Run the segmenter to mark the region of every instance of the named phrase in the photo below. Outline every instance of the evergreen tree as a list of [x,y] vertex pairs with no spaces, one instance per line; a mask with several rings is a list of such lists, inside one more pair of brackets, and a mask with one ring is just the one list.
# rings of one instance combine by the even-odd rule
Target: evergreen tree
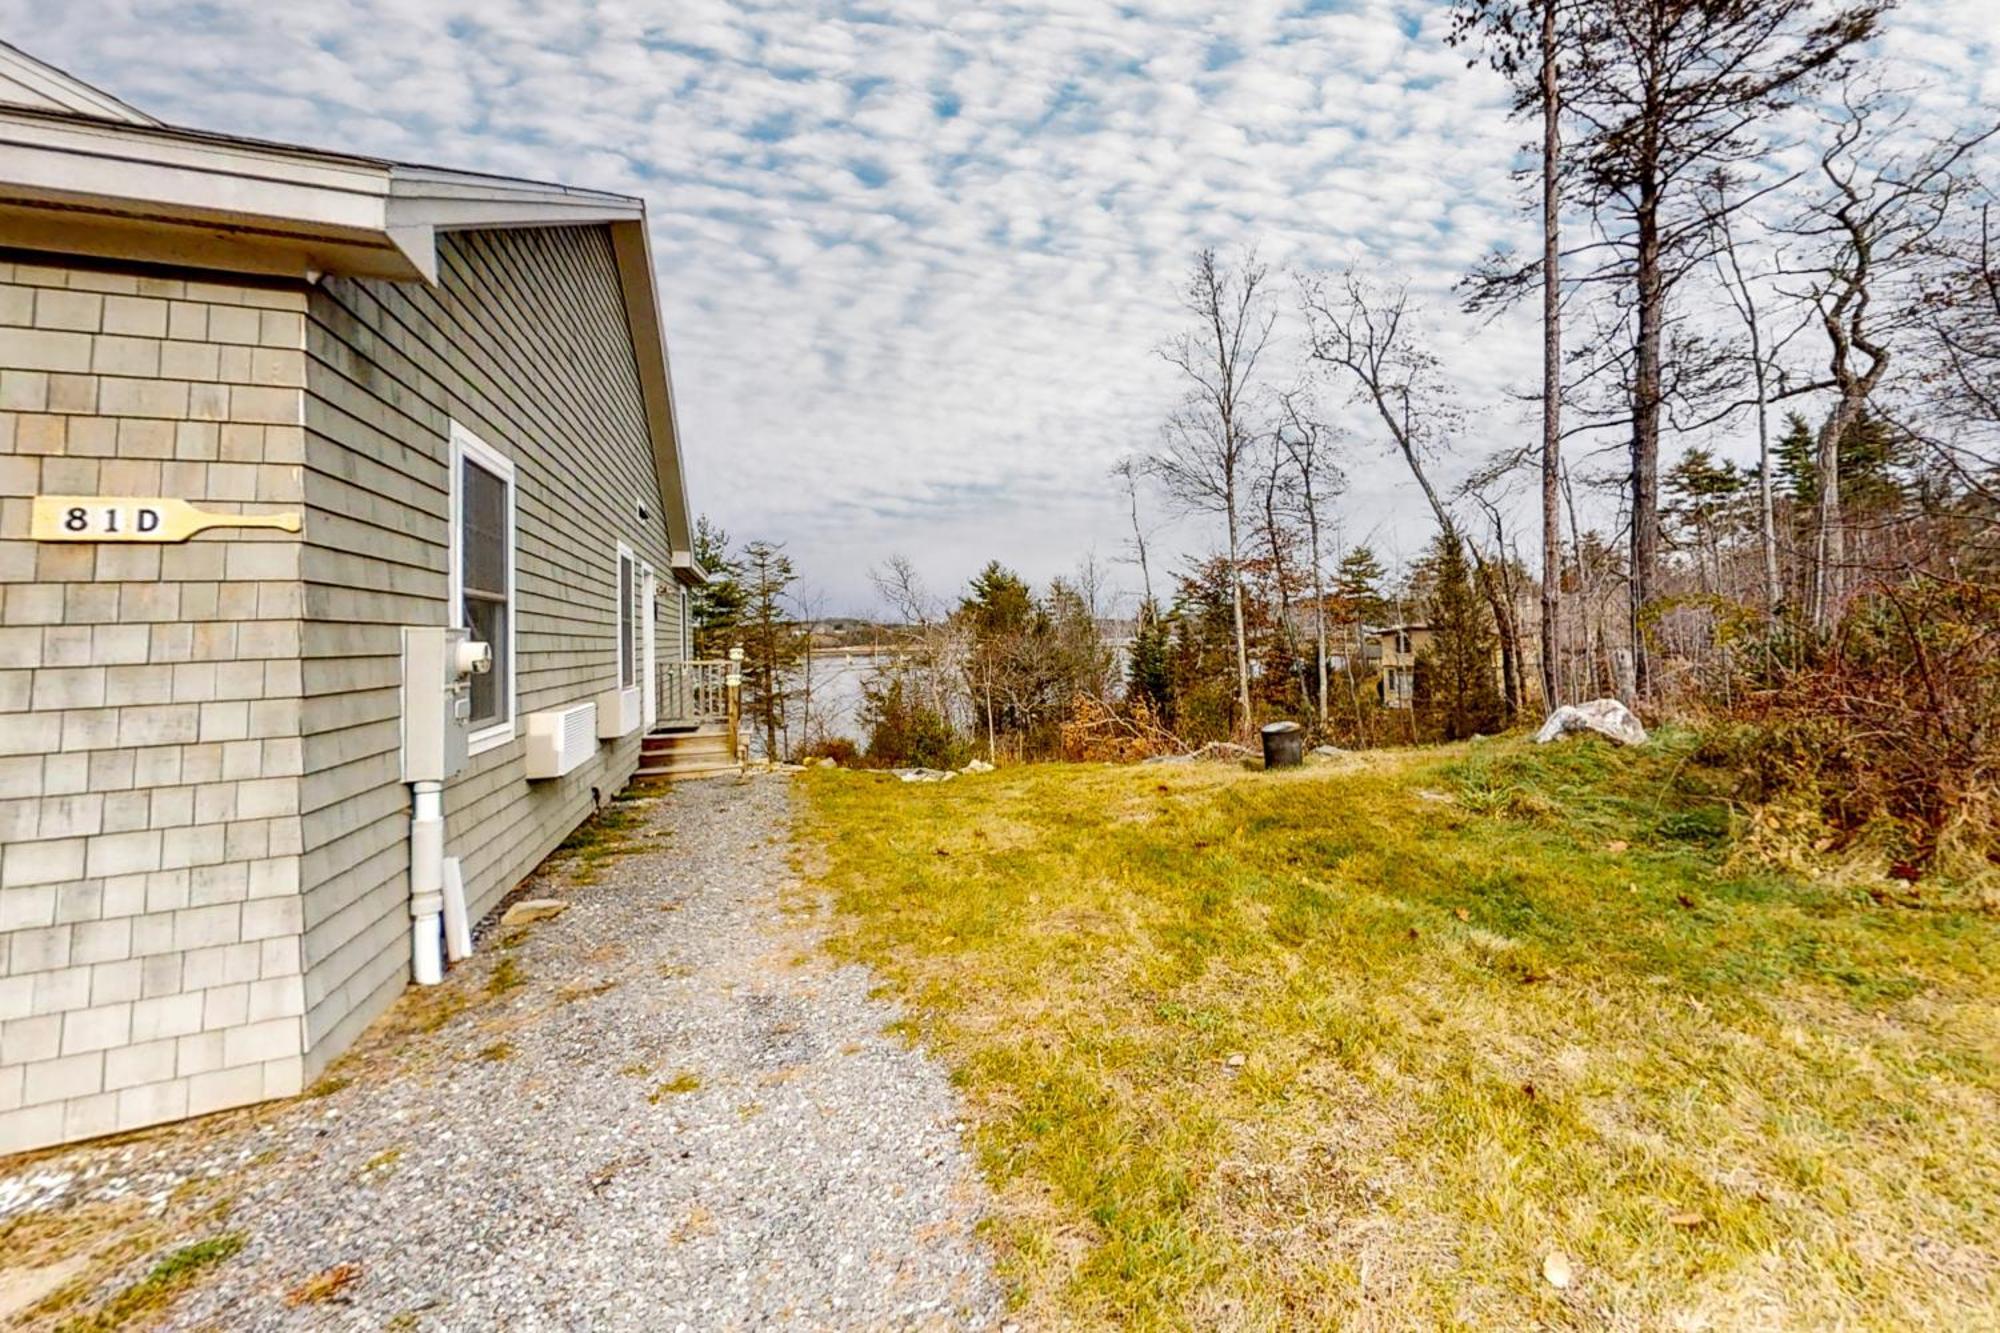
[[1749,478],[1730,461],[1717,461],[1708,449],[1696,447],[1689,449],[1669,472],[1664,485],[1671,498],[1669,512],[1691,527],[1700,528],[1712,525],[1734,499],[1742,495]]
[[790,589],[797,576],[781,545],[754,540],[744,547],[739,564],[742,573],[745,604],[739,628],[744,649],[743,682],[746,714],[764,731],[766,758],[782,758],[778,736],[786,721],[786,706],[792,690],[792,674],[802,657],[805,644],[802,627],[792,618],[786,605]]
[[1721,539],[1738,519],[1741,502],[1747,493],[1750,477],[1726,459],[1719,463],[1708,449],[1691,447],[1670,470],[1663,485],[1668,501],[1663,511],[1669,523],[1669,539],[1696,552],[1705,588],[1711,588],[1711,579],[1720,577]]
[[971,582],[955,616],[970,631],[972,646],[968,676],[987,735],[989,761],[998,761],[998,736],[1023,732],[1041,708],[1044,660],[1040,642],[1048,636],[1048,620],[1025,580],[996,561],[990,561]]
[[728,534],[704,515],[698,520],[694,538],[694,560],[707,576],[707,582],[691,590],[689,602],[694,631],[694,651],[698,658],[722,658],[736,642],[748,598],[741,581],[742,567],[730,554]]
[[1055,578],[1049,585],[1042,616],[1047,625],[1046,650],[1036,650],[1048,679],[1050,697],[1048,702],[1056,712],[1067,708],[1078,693],[1102,700],[1109,694],[1113,666],[1112,655],[1083,591],[1067,579]]
[[1235,734],[1238,707],[1233,599],[1234,576],[1226,556],[1212,556],[1178,578],[1175,603],[1170,613],[1173,711],[1178,731],[1187,740],[1223,739]]
[[1134,704],[1143,702],[1160,721],[1170,724],[1172,720],[1173,673],[1169,629],[1155,603],[1149,600],[1142,605],[1136,630],[1129,651],[1126,676],[1127,701]]
[[1455,740],[1500,729],[1504,709],[1495,681],[1495,638],[1484,603],[1473,583],[1463,544],[1455,530],[1447,526],[1435,540],[1426,563],[1431,589],[1428,603],[1433,642],[1418,658],[1414,700],[1444,740]]
[[[1874,413],[1863,412],[1841,436],[1839,464],[1841,508],[1852,515],[1881,511],[1892,506],[1903,497],[1903,487],[1896,474],[1907,452],[1893,427]],[[1786,429],[1777,446],[1778,471],[1784,488],[1800,513],[1809,515],[1819,504],[1815,433],[1802,415],[1793,412],[1787,416]]]
[[1386,616],[1387,603],[1381,589],[1387,575],[1376,554],[1366,545],[1354,549],[1342,558],[1335,575],[1335,592],[1341,603],[1345,618],[1365,624],[1377,623]]
[[989,562],[973,579],[958,611],[972,630],[976,640],[1002,638],[1028,632],[1032,629],[1038,612],[1030,587],[1020,576],[994,560]]

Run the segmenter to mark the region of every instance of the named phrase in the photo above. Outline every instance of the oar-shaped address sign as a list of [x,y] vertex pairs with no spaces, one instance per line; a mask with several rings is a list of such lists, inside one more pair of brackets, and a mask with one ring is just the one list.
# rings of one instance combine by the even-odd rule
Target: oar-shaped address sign
[[301,529],[301,517],[296,513],[250,515],[203,511],[182,499],[90,496],[37,496],[33,503],[31,536],[38,541],[179,543],[206,529],[219,527],[276,529],[297,534]]

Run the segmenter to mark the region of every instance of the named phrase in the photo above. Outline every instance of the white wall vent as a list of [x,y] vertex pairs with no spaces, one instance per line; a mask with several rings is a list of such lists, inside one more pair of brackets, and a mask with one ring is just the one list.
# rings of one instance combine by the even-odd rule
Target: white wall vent
[[526,777],[532,780],[557,778],[574,771],[595,755],[597,748],[597,711],[595,703],[582,703],[568,708],[531,713],[526,717]]
[[597,697],[597,735],[598,739],[613,740],[629,735],[641,727],[643,695],[639,688],[606,690]]

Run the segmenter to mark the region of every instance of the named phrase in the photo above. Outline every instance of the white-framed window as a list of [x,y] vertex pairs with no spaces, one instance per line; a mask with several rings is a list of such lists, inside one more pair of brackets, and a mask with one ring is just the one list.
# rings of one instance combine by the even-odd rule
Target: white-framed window
[[682,585],[678,590],[678,605],[681,634],[681,656],[683,660],[694,660],[694,627],[692,621],[692,600],[690,590]]
[[633,550],[621,542],[616,547],[616,620],[618,683],[621,688],[631,688],[637,684],[638,571]]
[[516,538],[515,469],[511,461],[455,421],[451,427],[449,598],[451,625],[470,630],[473,638],[488,645],[492,653],[492,670],[471,677],[471,733],[467,750],[475,754],[511,741],[516,735]]

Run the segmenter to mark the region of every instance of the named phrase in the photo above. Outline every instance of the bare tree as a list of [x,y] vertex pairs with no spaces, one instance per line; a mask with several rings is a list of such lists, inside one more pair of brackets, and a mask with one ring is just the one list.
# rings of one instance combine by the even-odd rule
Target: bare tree
[[1259,416],[1263,406],[1257,366],[1270,340],[1275,319],[1263,288],[1269,270],[1248,253],[1233,268],[1219,261],[1212,248],[1197,254],[1183,301],[1195,324],[1160,348],[1160,354],[1188,383],[1187,395],[1163,428],[1160,450],[1147,462],[1147,469],[1183,508],[1224,518],[1238,681],[1238,730],[1246,732],[1253,719],[1241,564],[1241,497],[1250,456],[1264,435]]
[[[1803,325],[1795,325],[1789,334],[1776,334],[1769,328],[1758,290],[1769,275],[1756,275],[1745,268],[1733,220],[1736,210],[1727,203],[1728,177],[1718,174],[1713,183],[1719,202],[1710,210],[1715,220],[1715,263],[1720,283],[1744,330],[1747,342],[1746,357],[1753,387],[1758,456],[1759,537],[1766,612],[1777,615],[1784,597],[1776,528],[1774,459],[1771,444],[1769,414],[1775,390],[1784,377],[1778,361],[1786,345]],[[1782,251],[1775,259],[1774,268],[1784,267]]]
[[1836,396],[1815,437],[1817,487],[1810,622],[1825,633],[1840,616],[1847,560],[1840,482],[1840,443],[1882,385],[1900,344],[1910,340],[1923,315],[1921,272],[1934,261],[1933,239],[1945,228],[1961,198],[1977,187],[1964,165],[1974,149],[2000,131],[1998,123],[1966,135],[1907,149],[1910,112],[1877,91],[1849,91],[1818,164],[1825,190],[1795,230],[1819,250],[1804,291],[1828,342],[1828,378]]
[[1126,492],[1133,535],[1133,545],[1136,562],[1141,570],[1143,597],[1140,614],[1142,620],[1149,615],[1154,604],[1146,544],[1146,534],[1141,521],[1138,492],[1138,480],[1144,466],[1130,454],[1115,463],[1110,474],[1119,479]]
[[1292,557],[1296,534],[1291,523],[1297,507],[1295,492],[1296,480],[1288,465],[1288,457],[1274,434],[1270,447],[1257,452],[1260,475],[1256,482],[1259,510],[1257,526],[1264,540],[1272,588],[1277,599],[1270,632],[1272,644],[1288,667],[1296,661],[1293,627],[1293,596]]
[[1385,427],[1429,503],[1441,532],[1464,543],[1473,563],[1475,577],[1502,634],[1509,709],[1518,705],[1517,637],[1507,632],[1514,617],[1502,603],[1501,585],[1478,543],[1467,538],[1439,495],[1424,464],[1428,455],[1445,449],[1462,420],[1443,377],[1439,360],[1424,344],[1426,336],[1411,306],[1407,285],[1385,286],[1368,281],[1350,269],[1327,280],[1301,280],[1301,292],[1310,332],[1310,356],[1349,381],[1353,399],[1369,407]]
[[[1559,173],[1570,198],[1592,217],[1594,236],[1562,257],[1583,256],[1591,266],[1575,281],[1609,295],[1619,305],[1622,348],[1614,340],[1590,376],[1616,391],[1618,406],[1593,425],[1629,429],[1630,551],[1629,599],[1636,694],[1650,695],[1653,681],[1645,633],[1660,587],[1659,451],[1667,404],[1675,397],[1674,372],[1689,372],[1669,357],[1670,307],[1678,284],[1705,264],[1715,229],[1717,196],[1703,187],[1718,172],[1765,157],[1775,113],[1794,104],[1822,82],[1843,77],[1852,50],[1871,36],[1893,0],[1850,0],[1832,8],[1823,0],[1595,0],[1573,6],[1560,35],[1565,47],[1561,111],[1574,130]],[[1539,266],[1509,266],[1498,256],[1479,280],[1489,301],[1523,292]],[[1755,194],[1728,199],[1731,208],[1743,207]]]
[[1444,447],[1461,418],[1453,403],[1437,357],[1424,345],[1425,337],[1406,285],[1376,283],[1350,268],[1328,278],[1301,277],[1300,298],[1309,327],[1309,357],[1347,381],[1352,398],[1372,411],[1386,429],[1432,509],[1441,530],[1455,527],[1426,470],[1425,457]]
[[1465,539],[1474,556],[1476,580],[1494,618],[1501,653],[1504,702],[1510,719],[1526,704],[1526,684],[1514,570],[1509,563],[1507,534],[1500,500],[1513,474],[1533,460],[1526,451],[1503,451],[1479,468],[1460,485],[1458,495],[1469,500],[1486,516],[1495,544],[1492,558],[1481,555],[1478,543],[1468,531]]
[[[1991,198],[1983,199],[1968,225],[1941,247],[1941,262],[1921,280],[1923,321],[1936,388],[1926,406],[1949,426],[1987,437],[2000,433],[2000,214]],[[1991,471],[2000,459],[1974,454],[1972,467]],[[1945,448],[1960,473],[1966,472],[1954,449]]]
[[896,649],[888,663],[878,667],[878,674],[894,674],[904,679],[939,717],[949,719],[960,717],[955,691],[968,650],[964,635],[940,600],[929,591],[911,560],[897,553],[869,573],[879,596],[899,623],[891,637]]
[[1541,478],[1542,554],[1540,639],[1544,708],[1552,711],[1562,702],[1556,662],[1561,598],[1561,528],[1558,490],[1561,468],[1561,412],[1562,390],[1560,179],[1561,163],[1559,49],[1555,0],[1542,0],[1538,48],[1543,138],[1542,171],[1543,274],[1543,373]]
[[1281,396],[1282,419],[1276,442],[1292,468],[1297,511],[1307,529],[1315,627],[1317,711],[1322,731],[1328,723],[1328,646],[1323,529],[1326,505],[1345,488],[1345,479],[1334,458],[1335,432],[1320,420],[1315,405],[1303,390],[1293,390]]
[[[1562,105],[1561,60],[1564,45],[1558,0],[1459,0],[1452,37],[1456,43],[1483,32],[1495,65],[1517,88],[1517,111],[1535,110],[1541,122],[1540,197],[1542,236],[1541,280],[1543,339],[1541,486],[1542,550],[1540,652],[1544,705],[1551,710],[1561,702],[1558,643],[1561,609],[1561,563],[1562,334],[1561,241]],[[1531,91],[1527,81],[1528,19],[1534,18],[1534,80]]]

